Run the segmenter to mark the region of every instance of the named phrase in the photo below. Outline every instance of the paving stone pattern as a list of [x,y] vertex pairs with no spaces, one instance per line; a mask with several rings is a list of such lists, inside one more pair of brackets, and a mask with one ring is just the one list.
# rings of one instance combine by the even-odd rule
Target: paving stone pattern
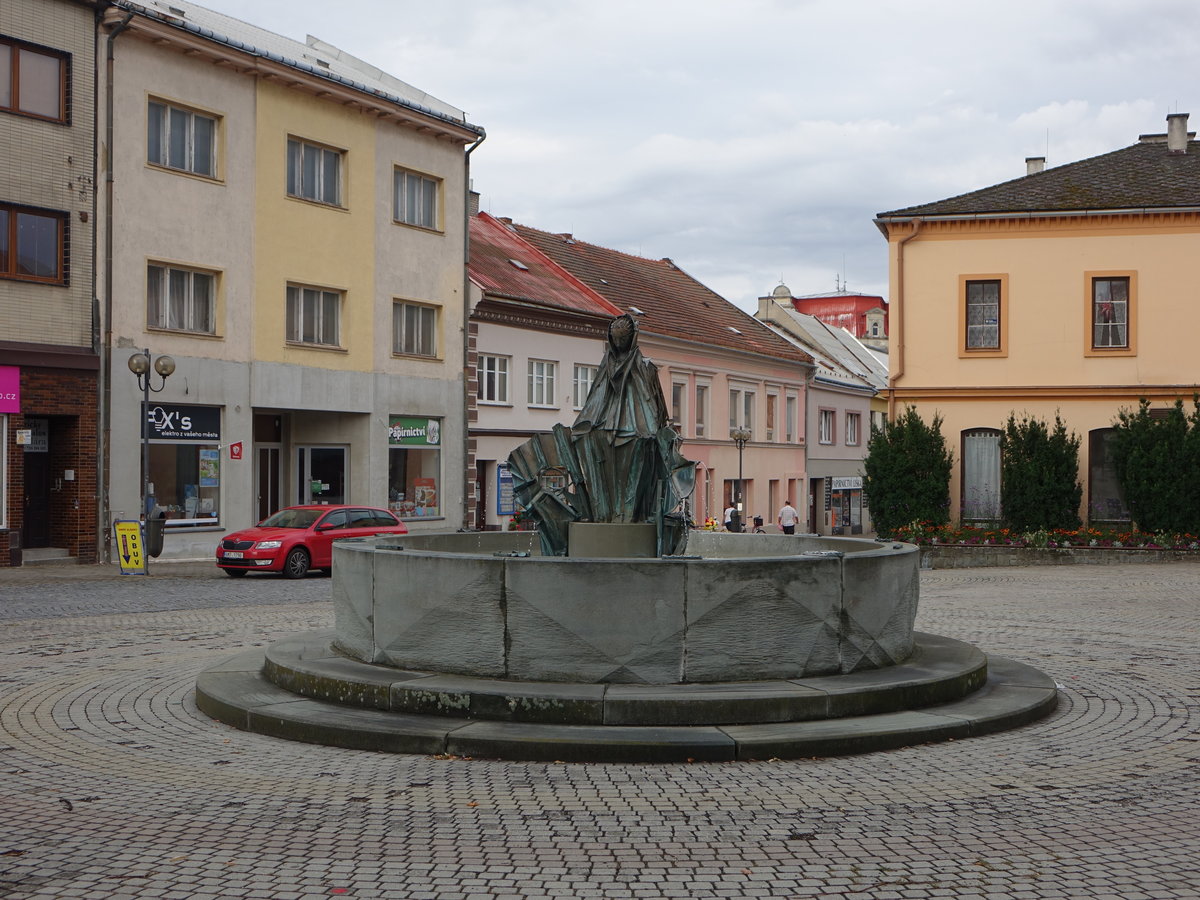
[[1010,733],[855,757],[778,762],[662,765],[538,764],[378,754],[296,744],[233,730],[198,713],[192,699],[196,673],[235,651],[332,622],[329,579],[221,578],[204,566],[157,566],[151,577],[119,576],[100,566],[0,572],[0,898],[428,898],[772,898],[1036,900],[1173,900],[1200,897],[1200,645],[1200,563],[924,571],[918,628],[971,642],[1046,670],[1063,685],[1063,700],[1052,717]]

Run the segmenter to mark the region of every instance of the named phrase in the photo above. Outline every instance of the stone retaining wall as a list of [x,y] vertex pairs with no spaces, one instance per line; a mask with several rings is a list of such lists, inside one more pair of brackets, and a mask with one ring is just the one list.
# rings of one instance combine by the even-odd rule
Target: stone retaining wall
[[1195,551],[1134,548],[1037,548],[975,545],[933,545],[920,547],[920,568],[926,569],[970,568],[979,567],[1051,565],[1109,565],[1125,563],[1146,563],[1192,561],[1200,562],[1200,552]]

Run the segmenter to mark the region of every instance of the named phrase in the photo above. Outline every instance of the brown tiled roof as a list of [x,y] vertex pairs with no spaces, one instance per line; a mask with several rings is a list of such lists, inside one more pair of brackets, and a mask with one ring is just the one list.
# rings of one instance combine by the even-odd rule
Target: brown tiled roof
[[1200,142],[1189,141],[1185,152],[1171,153],[1165,141],[1151,140],[1098,156],[1071,163],[940,201],[879,213],[877,218],[1038,212],[1154,209],[1200,206]]
[[468,270],[470,278],[486,292],[542,305],[606,316],[620,315],[624,312],[566,271],[513,231],[511,227],[484,213],[469,218],[470,248]]
[[517,233],[570,273],[606,298],[623,312],[633,309],[642,310],[638,326],[646,333],[758,354],[798,363],[811,362],[811,357],[693,278],[668,259],[654,260],[633,256],[578,240],[569,235],[553,234],[515,223]]

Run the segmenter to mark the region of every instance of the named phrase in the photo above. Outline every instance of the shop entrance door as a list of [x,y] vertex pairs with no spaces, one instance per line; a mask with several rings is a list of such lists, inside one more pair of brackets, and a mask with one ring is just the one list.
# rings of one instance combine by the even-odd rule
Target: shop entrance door
[[297,448],[298,502],[302,504],[346,504],[346,463],[348,448],[344,446],[302,446]]
[[477,465],[475,491],[476,495],[476,506],[475,529],[479,531],[486,530],[488,510],[488,461],[478,461]]
[[26,452],[24,456],[24,519],[22,541],[24,548],[41,548],[50,546],[50,454],[43,449],[41,452]]
[[277,446],[269,446],[257,445],[256,450],[256,471],[257,521],[263,520],[281,508],[281,448]]

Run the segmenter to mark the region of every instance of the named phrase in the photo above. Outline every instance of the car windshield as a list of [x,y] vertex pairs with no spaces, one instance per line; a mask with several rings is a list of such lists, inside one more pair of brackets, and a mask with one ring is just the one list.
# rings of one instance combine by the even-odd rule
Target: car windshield
[[282,509],[261,522],[260,527],[303,528],[311,527],[324,510],[308,509]]

